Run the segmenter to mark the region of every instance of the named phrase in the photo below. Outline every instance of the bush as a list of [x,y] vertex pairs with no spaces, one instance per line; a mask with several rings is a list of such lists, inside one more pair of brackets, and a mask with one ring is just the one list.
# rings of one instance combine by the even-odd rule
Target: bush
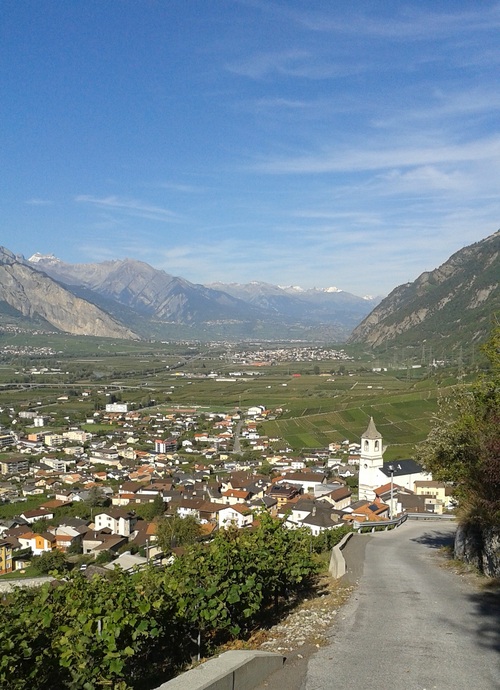
[[67,570],[69,566],[63,553],[57,550],[45,552],[38,556],[36,556],[32,559],[31,566],[36,573],[43,575],[50,573],[52,571],[56,571],[63,572]]

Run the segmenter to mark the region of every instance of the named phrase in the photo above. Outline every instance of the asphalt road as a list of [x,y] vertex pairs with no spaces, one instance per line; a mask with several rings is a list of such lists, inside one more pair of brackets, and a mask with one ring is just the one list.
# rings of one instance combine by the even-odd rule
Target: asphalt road
[[[347,552],[348,578],[359,581],[359,585],[330,631],[328,644],[310,657],[305,679],[301,681],[301,690],[338,690],[346,688],[366,689],[381,686],[386,690],[500,690],[500,604],[497,592],[481,589],[456,573],[443,567],[437,550],[452,538],[456,526],[448,523],[408,521],[397,530],[366,537],[356,535],[352,540],[352,559]],[[360,548],[364,550],[364,558],[360,558]]]

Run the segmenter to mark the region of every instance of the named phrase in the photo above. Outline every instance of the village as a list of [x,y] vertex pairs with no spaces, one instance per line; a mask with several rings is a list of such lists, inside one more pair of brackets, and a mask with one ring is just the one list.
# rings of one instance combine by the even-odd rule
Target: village
[[251,529],[263,511],[282,520],[287,529],[307,528],[313,536],[343,527],[381,526],[404,512],[428,512],[440,514],[452,507],[448,487],[433,480],[410,459],[391,464],[383,462],[383,441],[372,418],[359,443],[345,441],[301,454],[293,453],[282,439],[262,436],[259,426],[267,418],[280,416],[282,409],[269,410],[263,405],[230,413],[201,412],[197,409],[129,410],[126,402],[113,402],[86,420],[85,429],[96,427],[94,433],[68,423],[66,428],[51,429],[51,419],[39,411],[9,408],[10,428],[4,427],[0,434],[0,509],[8,505],[10,517],[0,518],[0,575],[26,572],[35,557],[55,551],[71,556],[71,563],[84,570],[93,564],[132,571],[149,563],[168,564],[182,549],[173,541],[168,547],[156,540],[158,519],[190,518],[199,525],[201,539],[209,540],[216,531],[228,528]]

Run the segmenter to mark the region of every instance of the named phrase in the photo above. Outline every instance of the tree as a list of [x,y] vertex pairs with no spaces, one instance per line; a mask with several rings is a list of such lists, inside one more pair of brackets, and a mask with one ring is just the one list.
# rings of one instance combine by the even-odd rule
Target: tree
[[184,518],[177,515],[170,517],[162,517],[157,522],[156,534],[158,543],[161,549],[166,552],[170,552],[173,547],[182,546],[186,546],[194,543],[201,536],[201,528],[199,523],[194,516],[189,515]]
[[40,574],[46,574],[55,570],[61,571],[66,570],[68,566],[64,555],[61,551],[55,550],[45,552],[40,555],[33,558],[31,564],[33,569]]
[[152,502],[143,504],[137,504],[135,507],[136,514],[147,521],[152,521],[156,517],[163,515],[165,508],[165,504],[160,494],[157,494]]
[[483,349],[489,361],[489,370],[470,387],[461,387],[453,397],[442,402],[440,417],[426,440],[417,451],[417,458],[433,475],[434,479],[452,483],[454,494],[459,503],[461,523],[475,523],[481,525],[500,525],[500,325],[496,323],[489,340]]
[[32,524],[32,529],[33,533],[37,534],[41,534],[47,530],[51,526],[53,526],[53,521],[50,521],[46,518],[40,518],[42,519],[35,520]]
[[94,486],[89,489],[88,496],[86,503],[88,507],[92,508],[105,506],[109,504],[109,500],[98,486]]

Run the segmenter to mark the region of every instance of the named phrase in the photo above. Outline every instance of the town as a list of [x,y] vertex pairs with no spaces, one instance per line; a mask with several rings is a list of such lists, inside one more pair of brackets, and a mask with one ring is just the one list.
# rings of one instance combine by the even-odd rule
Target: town
[[[279,419],[284,409],[256,405],[229,413],[168,406],[132,410],[127,402],[108,402],[103,410],[93,412],[81,425],[73,424],[69,415],[64,415],[65,427],[53,428],[54,418],[39,409],[6,408],[1,410],[5,423],[0,435],[0,541],[0,575],[33,573],[33,564],[55,562],[42,556],[59,551],[72,567],[135,570],[148,564],[167,565],[184,549],[172,531],[170,542],[157,536],[159,522],[187,519],[197,525],[196,539],[209,541],[216,531],[228,528],[251,529],[264,511],[279,519],[290,529],[305,528],[314,536],[341,528],[382,527],[404,511],[442,513],[453,507],[447,486],[434,481],[411,460],[383,463],[383,440],[372,418],[367,429],[359,429],[360,442],[343,441],[298,453],[289,448],[284,439],[263,435],[261,426],[269,419]],[[81,390],[81,401],[92,394],[89,390]],[[58,396],[63,409],[68,396]]]

